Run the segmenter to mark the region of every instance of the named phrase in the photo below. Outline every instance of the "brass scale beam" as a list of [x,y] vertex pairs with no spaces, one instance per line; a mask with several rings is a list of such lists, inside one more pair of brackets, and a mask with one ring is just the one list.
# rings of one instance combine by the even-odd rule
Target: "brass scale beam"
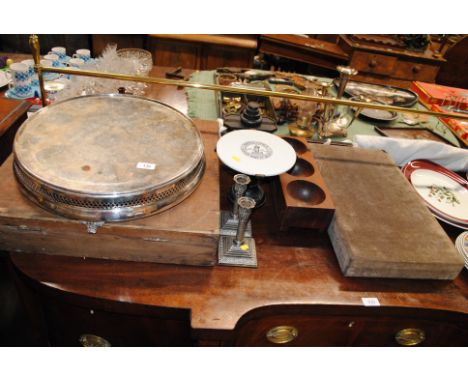
[[224,91],[233,93],[259,95],[261,96],[287,98],[329,104],[336,104],[361,108],[365,108],[434,116],[437,117],[468,120],[468,115],[459,114],[444,112],[437,112],[429,110],[416,110],[403,107],[394,106],[353,101],[346,99],[340,99],[325,97],[297,94],[267,90],[239,88],[235,87],[212,84],[203,84],[184,81],[153,77],[138,76],[115,73],[102,72],[90,70],[84,70],[49,67],[45,67],[40,64],[40,49],[39,40],[37,35],[31,35],[29,41],[35,63],[35,70],[38,74],[41,93],[41,98],[43,106],[47,104],[46,92],[44,88],[43,72],[48,72],[102,78],[123,80],[173,86],[194,88],[207,90]]

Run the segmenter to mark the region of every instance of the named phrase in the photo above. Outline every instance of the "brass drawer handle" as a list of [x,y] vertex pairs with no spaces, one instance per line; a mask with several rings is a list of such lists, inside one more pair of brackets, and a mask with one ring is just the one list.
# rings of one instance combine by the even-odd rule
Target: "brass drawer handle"
[[396,333],[395,338],[397,343],[403,346],[415,346],[420,344],[426,339],[425,333],[423,330],[415,328],[405,328]]
[[91,334],[84,334],[80,336],[79,340],[80,344],[84,347],[111,347],[111,343],[105,339],[99,336]]
[[287,326],[283,325],[284,326],[277,326],[272,328],[267,332],[266,336],[269,341],[276,344],[285,344],[290,342],[294,340],[298,335],[298,331],[295,327],[291,326]]
[[370,68],[374,68],[377,67],[377,63],[378,64],[376,60],[374,59],[373,59],[368,63],[370,64],[368,64]]

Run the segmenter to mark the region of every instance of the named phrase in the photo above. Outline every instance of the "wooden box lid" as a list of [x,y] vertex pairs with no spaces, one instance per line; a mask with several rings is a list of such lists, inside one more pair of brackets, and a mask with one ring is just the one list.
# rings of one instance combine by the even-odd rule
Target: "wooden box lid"
[[329,227],[328,232],[344,276],[431,279],[454,279],[463,268],[464,262],[454,245],[389,156],[382,151],[322,145],[312,145],[312,150],[319,163],[322,175],[329,187],[336,209],[335,215]]

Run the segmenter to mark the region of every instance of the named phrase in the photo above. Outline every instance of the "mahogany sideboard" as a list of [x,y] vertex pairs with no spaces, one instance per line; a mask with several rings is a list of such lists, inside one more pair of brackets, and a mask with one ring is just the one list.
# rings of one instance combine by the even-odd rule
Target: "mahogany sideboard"
[[[37,343],[64,346],[79,345],[81,341],[102,343],[106,341],[115,346],[187,346],[196,345],[253,346],[284,345],[307,346],[393,346],[402,343],[419,343],[428,346],[468,346],[468,273],[465,269],[454,281],[347,278],[342,275],[327,234],[305,229],[280,233],[270,195],[270,182],[263,182],[268,202],[253,213],[252,224],[258,257],[258,269],[219,266],[207,267],[114,261],[31,253],[10,253],[11,265],[19,290],[37,334]],[[225,195],[233,173],[221,167],[221,195]],[[361,298],[377,298],[381,306],[365,306]],[[228,208],[224,197],[221,207]]]
[[[263,183],[267,197],[267,203],[253,213],[252,224],[258,255],[258,268],[206,267],[100,260],[33,253],[10,253],[10,267],[34,330],[36,345],[70,346],[109,343],[115,346],[206,346],[210,345],[241,346],[347,346],[393,346],[401,343],[434,346],[468,346],[468,273],[465,269],[454,281],[347,278],[342,275],[330,242],[325,233],[304,229],[280,233],[270,196],[270,180]],[[165,86],[153,86],[148,95],[186,112],[185,91]],[[221,167],[221,196],[226,195],[233,173]],[[377,298],[381,306],[365,306],[362,298]],[[159,76],[170,68],[154,68],[152,75]],[[459,232],[443,226],[452,237]],[[226,198],[222,197],[221,208],[228,209]]]

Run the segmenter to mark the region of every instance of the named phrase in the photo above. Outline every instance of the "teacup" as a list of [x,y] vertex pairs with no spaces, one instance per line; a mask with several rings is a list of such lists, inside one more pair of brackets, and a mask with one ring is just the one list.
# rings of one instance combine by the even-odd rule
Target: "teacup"
[[[55,73],[47,72],[43,72],[43,77],[45,81],[48,81],[56,78],[60,76],[59,75]],[[53,61],[45,59],[41,59],[40,62],[41,66],[45,68],[52,68],[53,66]]]
[[13,91],[17,95],[20,97],[28,97],[32,96],[32,92],[31,79],[28,65],[21,63],[14,63],[10,65],[10,74],[11,78],[9,84],[9,89]]
[[45,59],[41,59],[40,62],[41,66],[46,67],[53,67],[53,62],[50,60]]
[[83,65],[84,65],[85,61],[83,59],[79,58],[72,58],[68,61],[68,65],[71,67],[79,68],[80,67]]
[[35,72],[34,67],[35,63],[33,59],[27,59],[20,62],[28,66],[29,70],[29,74],[31,78],[31,84],[34,88],[35,87],[39,86],[39,80],[37,75]]
[[53,47],[49,53],[50,54],[54,54],[58,56],[59,60],[64,60],[66,57],[66,48],[62,47]]
[[59,67],[60,65],[59,56],[55,54],[49,54],[44,56],[44,59],[48,60],[52,62],[52,66],[55,67]]
[[88,62],[91,58],[91,53],[89,49],[78,49],[74,55],[73,54],[73,58],[79,58],[83,60],[84,62]]

